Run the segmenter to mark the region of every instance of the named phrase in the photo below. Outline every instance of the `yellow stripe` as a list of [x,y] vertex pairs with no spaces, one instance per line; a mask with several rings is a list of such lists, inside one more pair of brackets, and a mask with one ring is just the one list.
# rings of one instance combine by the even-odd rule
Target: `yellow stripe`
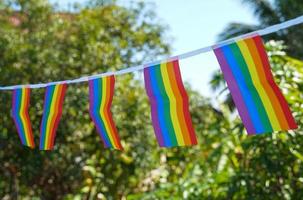
[[170,84],[169,76],[166,63],[162,63],[160,67],[161,69],[161,73],[163,78],[165,89],[167,93],[169,99],[170,105],[170,113],[172,121],[173,126],[176,134],[177,140],[179,145],[185,145],[185,141],[184,141],[182,133],[182,129],[181,129],[178,117],[176,99]]
[[24,110],[25,94],[25,88],[22,88],[21,99],[21,106],[19,112],[20,117],[22,121],[22,125],[24,126],[24,132],[25,136],[26,144],[30,146],[30,142],[28,136],[29,131],[28,130],[24,114]]
[[273,130],[280,130],[280,125],[276,115],[275,116],[275,111],[271,103],[270,99],[262,85],[262,84],[258,75],[258,74],[254,61],[246,44],[243,40],[236,42],[239,47],[247,65],[254,85],[255,86],[264,105],[265,109],[270,121],[273,128]]
[[102,120],[103,118],[104,126],[105,124],[106,133],[108,136],[111,142],[111,144],[114,148],[116,146],[114,140],[113,136],[110,130],[111,130],[107,121],[104,115],[105,104],[107,93],[107,87],[109,87],[108,81],[109,83],[108,77],[104,77],[100,80],[102,80],[102,97],[101,101],[100,112],[99,110]]
[[50,128],[52,119],[55,114],[55,112],[58,110],[55,108],[56,102],[58,99],[58,91],[61,86],[62,85],[56,85],[55,88],[52,100],[51,101],[51,105],[49,114],[47,122],[45,137],[45,144],[44,148],[47,149],[49,148],[50,140],[49,136],[50,132]]

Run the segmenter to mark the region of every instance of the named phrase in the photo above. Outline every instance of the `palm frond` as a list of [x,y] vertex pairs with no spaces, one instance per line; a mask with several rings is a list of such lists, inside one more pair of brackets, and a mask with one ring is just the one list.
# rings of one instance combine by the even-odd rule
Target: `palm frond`
[[216,70],[218,71],[215,71],[212,75],[210,82],[209,82],[211,89],[215,91],[218,90],[218,89],[223,87],[225,83],[222,72],[220,70]]
[[231,23],[219,34],[218,38],[220,41],[223,40],[243,34],[254,31],[261,28],[261,27],[257,25],[253,25],[240,23]]
[[261,24],[264,26],[275,24],[281,22],[281,16],[277,11],[275,6],[268,0],[242,0],[243,4],[248,4],[253,11],[253,14],[257,17]]

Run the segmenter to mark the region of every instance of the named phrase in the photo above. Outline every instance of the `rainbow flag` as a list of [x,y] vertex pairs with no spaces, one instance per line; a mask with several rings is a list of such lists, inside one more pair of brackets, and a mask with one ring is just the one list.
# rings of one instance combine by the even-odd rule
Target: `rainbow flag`
[[161,147],[188,146],[197,144],[196,136],[193,128],[189,111],[189,106],[188,97],[182,81],[178,60],[170,62],[164,63],[160,65],[150,66],[144,69],[145,88],[151,105],[151,116],[154,129],[158,142]]
[[56,84],[58,85],[53,85],[47,86],[45,94],[44,102],[43,115],[41,124],[40,129],[40,150],[52,150],[54,146],[54,144],[56,133],[57,128],[62,114],[62,109],[65,93],[67,88],[67,84]]
[[286,101],[284,97],[275,82],[271,71],[269,62],[262,40],[261,36],[255,36],[251,38],[240,40],[234,43],[213,49],[222,70],[229,89],[248,134],[257,134],[282,130],[296,129],[297,126]]
[[16,125],[18,134],[22,144],[29,147],[34,148],[35,146],[34,142],[32,129],[30,120],[28,112],[28,108],[30,103],[30,88],[19,88],[21,89],[17,89],[13,90],[12,109],[12,115],[15,125]]
[[89,109],[91,117],[104,144],[105,148],[112,148],[122,150],[123,148],[121,144],[119,139],[118,132],[115,126],[110,109],[114,93],[115,77],[113,76],[109,76],[101,78],[95,79],[89,81],[89,89],[90,109]]

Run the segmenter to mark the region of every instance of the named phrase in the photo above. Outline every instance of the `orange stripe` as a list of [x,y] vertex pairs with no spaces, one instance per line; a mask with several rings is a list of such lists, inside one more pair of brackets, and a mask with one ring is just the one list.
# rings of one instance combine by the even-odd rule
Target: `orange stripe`
[[116,148],[115,143],[114,137],[113,136],[111,132],[112,132],[105,112],[106,112],[106,104],[108,96],[107,97],[108,93],[107,91],[109,86],[108,81],[108,77],[106,77],[101,79],[102,83],[101,94],[102,92],[101,99],[101,103],[99,111],[100,114],[104,125],[105,127],[105,134],[108,138],[109,136],[109,144],[111,148]]
[[253,39],[258,50],[263,66],[264,71],[268,81],[270,85],[274,91],[279,101],[283,111],[288,123],[289,128],[291,129],[295,129],[298,127],[292,115],[291,111],[287,102],[285,98],[277,85],[274,80],[273,74],[272,74],[268,57],[261,37],[259,36],[257,36],[253,38]]
[[[44,149],[47,150],[49,150],[50,147],[49,147],[51,135],[52,133],[53,122],[56,115],[56,99],[57,101],[56,95],[58,94],[54,93],[52,96],[50,107],[51,108],[53,103],[53,106],[54,104],[53,109],[54,107],[53,114],[49,115],[48,118],[46,125],[45,141],[45,145]],[[56,86],[55,85],[54,92],[56,91],[56,87],[57,87],[58,87],[58,90],[60,90],[60,88],[57,86]],[[48,120],[50,120],[49,125],[49,130],[47,129],[48,125]],[[50,111],[49,111],[50,113],[52,112]],[[47,134],[48,133],[50,134]]]
[[[46,121],[45,135],[43,143],[44,144],[43,147],[44,150],[49,150],[49,140],[51,133],[52,127],[52,123],[53,119],[56,114],[56,108],[55,110],[56,100],[56,91],[60,89],[56,86],[54,86],[54,88],[53,93],[50,93],[51,98],[50,99],[49,112],[47,116]],[[47,90],[46,92],[48,92]]]
[[262,62],[257,49],[255,45],[254,40],[250,38],[251,39],[248,39],[244,40],[248,47],[251,54],[254,59],[253,58],[261,82],[268,96],[270,101],[273,106],[274,110],[282,130],[289,129],[287,119],[286,119],[283,111],[279,101],[275,93],[272,88],[269,84],[264,71]]
[[172,89],[176,100],[176,103],[178,107],[176,108],[178,120],[181,128],[183,140],[186,146],[191,144],[191,141],[189,135],[189,131],[186,124],[184,116],[183,109],[184,104],[183,99],[178,88],[177,82],[176,80],[172,62],[168,62],[167,64],[167,68],[168,74],[170,74],[169,78],[171,86]]
[[58,98],[58,100],[59,98],[57,107],[58,113],[57,111],[56,119],[54,123],[54,127],[51,134],[50,143],[51,141],[50,146],[50,148],[53,149],[55,137],[59,121],[62,114],[62,109],[65,92],[67,88],[67,85],[65,84],[63,85],[61,85],[62,90],[61,88],[60,94]]
[[105,128],[108,127],[109,129],[110,130],[106,130],[109,138],[112,138],[114,143],[113,145],[115,149],[117,146],[117,144],[114,136],[113,133],[112,127],[110,125],[109,116],[108,118],[107,112],[107,108],[109,103],[110,89],[110,76],[108,77],[106,77],[102,78],[106,81],[104,81],[105,85],[105,91],[102,91],[102,98],[105,98],[104,103],[104,108],[103,106],[102,111],[104,118]]
[[110,98],[109,100],[110,104],[107,108],[107,113],[109,118],[110,124],[110,125],[112,128],[115,140],[116,140],[117,146],[119,150],[122,150],[123,148],[121,144],[120,139],[118,133],[118,131],[113,120],[112,114],[110,109],[111,107],[112,102],[114,94],[115,81],[115,77],[113,75],[111,78],[111,81],[109,93],[110,93],[109,98]]
[[[54,133],[54,124],[58,115],[58,111],[60,95],[62,92],[62,86],[60,85],[55,86],[58,87],[58,91],[55,95],[54,93],[53,96],[52,102],[54,103],[54,111],[53,116],[48,116],[51,117],[50,128],[48,136],[48,138],[46,138],[46,145],[45,145],[47,150],[50,150],[51,148],[51,138],[54,136],[52,136]],[[54,91],[56,91],[55,88]]]
[[186,91],[183,85],[183,83],[180,71],[179,64],[178,60],[176,60],[172,62],[176,81],[178,87],[183,100],[183,115],[185,119],[186,124],[189,131],[189,136],[191,141],[190,145],[194,145],[197,144],[197,139],[194,128],[193,127],[191,118],[189,110],[189,99]]
[[[63,87],[61,86],[63,85],[57,85],[58,89],[57,93],[53,95],[53,98],[55,98],[54,107],[55,111],[51,121],[50,126],[51,129],[47,139],[48,143],[47,144],[47,149],[50,150],[51,150],[53,146],[52,147],[53,141],[52,143],[52,138],[54,138],[55,130],[55,124],[57,120],[59,114],[59,110],[58,110],[60,102],[61,95]],[[54,91],[56,91],[55,89]]]
[[24,140],[25,145],[29,146],[28,129],[27,122],[26,124],[25,117],[25,113],[26,99],[26,95],[25,90],[27,89],[23,88],[22,87],[21,91],[20,108],[18,112],[18,113],[20,117],[22,128],[24,131],[25,142]]
[[29,135],[28,123],[27,122],[25,116],[27,103],[26,88],[22,88],[21,91],[21,103],[20,110],[19,112],[22,123],[24,130],[25,141],[26,145],[30,146],[30,142],[28,137]]
[[115,140],[117,147],[117,149],[122,150],[123,148],[120,142],[120,140],[117,129],[113,120],[112,114],[110,110],[111,105],[114,93],[115,79],[114,75],[113,77],[112,75],[110,78],[110,85],[108,93],[109,99],[107,107],[107,111],[106,114],[107,114],[109,119],[109,123],[111,127],[113,132],[113,136]]
[[25,90],[24,96],[25,94],[25,102],[24,111],[23,115],[24,115],[26,130],[27,128],[26,134],[29,140],[30,146],[31,147],[33,148],[35,146],[33,136],[31,125],[29,117],[28,111],[30,100],[30,90],[31,89],[27,88]]

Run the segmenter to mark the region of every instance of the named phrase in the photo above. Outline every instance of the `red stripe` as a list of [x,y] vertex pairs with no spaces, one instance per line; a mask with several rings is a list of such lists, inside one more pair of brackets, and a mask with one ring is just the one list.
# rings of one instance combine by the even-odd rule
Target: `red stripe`
[[31,124],[28,111],[29,106],[30,102],[30,90],[31,89],[27,88],[25,90],[25,98],[26,96],[25,101],[26,99],[25,105],[24,112],[25,110],[24,116],[25,114],[26,125],[29,131],[28,136],[30,141],[29,141],[30,143],[30,147],[34,148],[35,147],[33,135]]
[[[53,136],[54,126],[55,123],[58,115],[58,106],[60,102],[60,97],[62,89],[63,88],[59,85],[56,85],[54,89],[54,91],[52,95],[52,99],[50,99],[51,102],[50,105],[51,108],[53,103],[54,105],[54,113],[51,117],[50,114],[47,116],[46,125],[47,128],[48,120],[49,118],[50,120],[49,129],[50,129],[48,137],[47,136],[46,134],[47,130],[45,130],[45,139],[44,144],[45,142],[44,149],[45,150],[49,150],[53,149],[51,147],[52,140],[51,142]],[[55,92],[57,88],[58,92],[56,94]]]
[[[53,103],[54,105],[54,111],[53,115],[50,115],[50,112],[49,115],[48,114],[46,122],[46,126],[47,128],[48,120],[50,120],[49,130],[50,129],[48,137],[47,136],[47,129],[45,135],[45,139],[44,144],[45,142],[44,149],[45,150],[51,150],[51,140],[53,136],[54,126],[55,123],[57,118],[58,112],[58,106],[60,102],[60,97],[62,89],[61,85],[56,85],[53,92],[50,105],[51,108]],[[57,89],[57,94],[56,92]]]
[[56,133],[57,128],[62,114],[62,110],[63,106],[64,98],[67,87],[67,85],[66,84],[62,84],[62,89],[59,100],[58,108],[56,108],[58,111],[56,115],[56,120],[55,120],[53,128],[51,132],[51,138],[50,138],[51,140],[49,150],[53,149],[54,145],[54,144]]
[[16,108],[19,103],[20,99],[17,99],[17,90],[19,89],[14,89],[13,94],[12,104],[13,108],[12,109],[14,116],[13,114],[13,118],[18,134],[20,140],[23,145],[26,145],[26,139],[24,142],[21,135],[23,136],[21,128],[22,130],[21,124],[19,124],[17,119],[18,117],[18,113],[21,111],[16,109],[18,108]]
[[183,106],[184,108],[184,100],[180,92],[179,87],[177,82],[173,65],[173,62],[169,62],[166,64],[167,72],[169,75],[169,82],[171,86],[172,91],[176,102],[176,106],[174,109],[176,110],[177,118],[181,130],[183,141],[184,141],[184,145],[191,145],[191,140],[186,122],[184,115]]
[[270,66],[266,51],[265,50],[262,39],[260,36],[257,36],[253,38],[253,39],[259,52],[260,57],[262,61],[267,80],[272,87],[279,101],[285,115],[290,129],[296,129],[297,127],[297,125],[293,117],[289,108],[288,104],[279,88],[275,82],[273,76],[271,72]]
[[121,144],[117,129],[113,120],[112,114],[110,108],[112,103],[114,92],[115,81],[115,77],[110,75],[109,80],[110,85],[109,83],[110,89],[109,87],[108,93],[109,97],[108,102],[105,109],[106,109],[106,113],[108,117],[110,128],[111,126],[112,131],[113,132],[108,134],[112,134],[113,137],[115,141],[118,150],[123,150],[123,148]]
[[185,89],[183,85],[181,74],[180,72],[178,60],[174,60],[176,61],[172,61],[175,74],[176,81],[181,95],[183,99],[183,113],[186,121],[187,127],[187,128],[189,131],[189,135],[191,140],[191,144],[193,145],[197,144],[197,140],[196,136],[192,123],[191,117],[189,111],[189,105],[188,96]]

